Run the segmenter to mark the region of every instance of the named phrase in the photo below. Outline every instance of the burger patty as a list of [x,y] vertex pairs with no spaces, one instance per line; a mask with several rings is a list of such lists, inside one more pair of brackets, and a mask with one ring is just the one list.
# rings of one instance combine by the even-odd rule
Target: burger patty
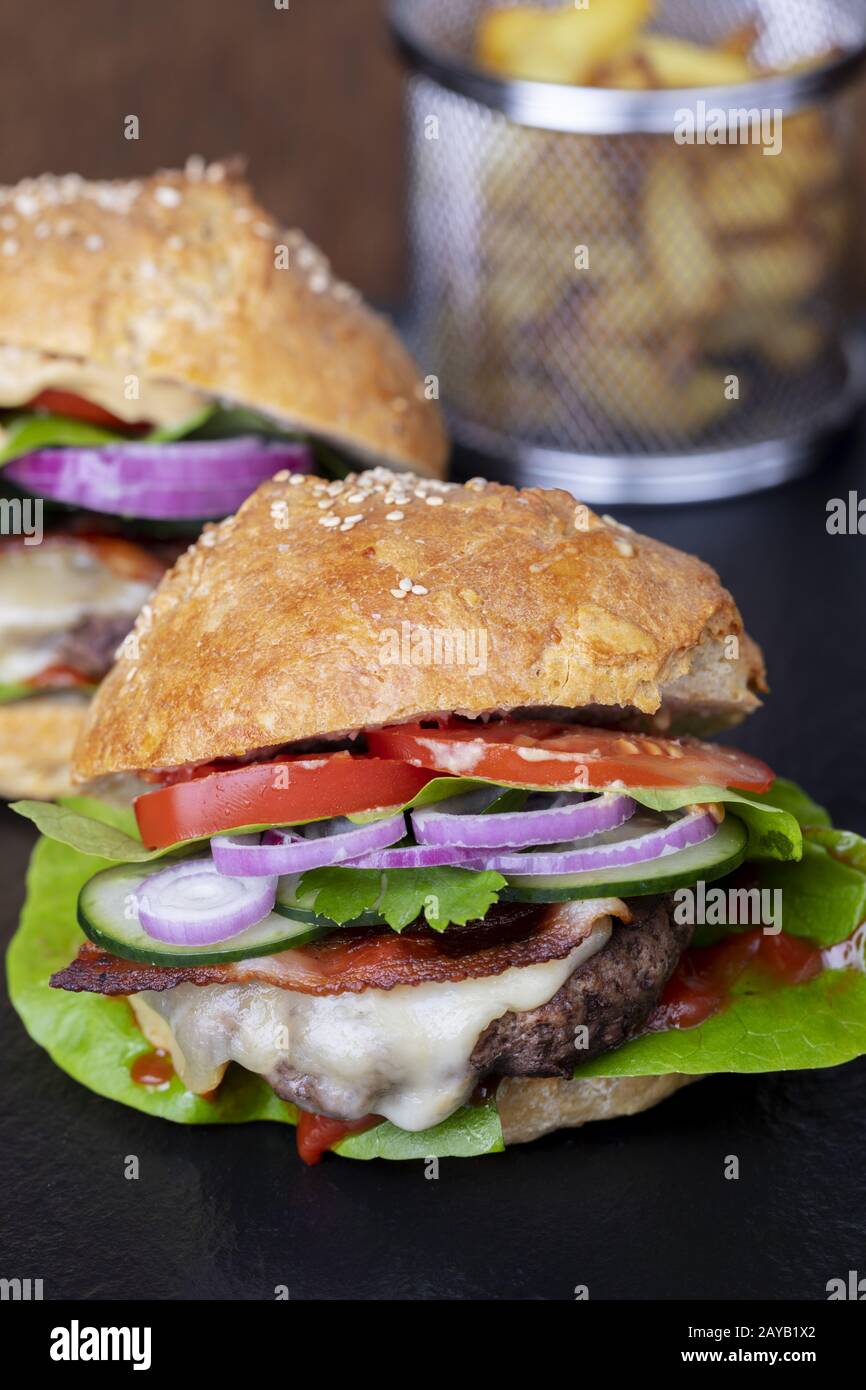
[[[615,921],[609,943],[576,970],[547,1004],[525,1012],[504,1014],[486,1027],[473,1050],[471,1061],[480,1074],[523,1075],[570,1077],[578,1063],[617,1047],[640,1031],[690,940],[693,927],[673,921],[667,898],[629,899],[634,921],[627,925]],[[587,1035],[576,1035],[580,1027],[586,1027]]]
[[112,667],[116,651],[134,623],[134,615],[121,614],[108,616],[91,616],[83,618],[65,634],[57,654],[57,661],[96,681],[100,681]]

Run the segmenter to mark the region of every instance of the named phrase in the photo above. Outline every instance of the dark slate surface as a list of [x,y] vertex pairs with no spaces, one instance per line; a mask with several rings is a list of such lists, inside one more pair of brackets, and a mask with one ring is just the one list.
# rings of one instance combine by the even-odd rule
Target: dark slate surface
[[[265,1124],[208,1130],[153,1121],[91,1094],[60,1072],[29,1039],[5,999],[2,1011],[2,1114],[0,1118],[0,1190],[3,1194],[2,1276],[43,1278],[46,1298],[261,1299],[285,1283],[295,1299],[571,1299],[576,1285],[587,1284],[592,1298],[824,1298],[826,1281],[856,1268],[865,1273],[862,1156],[866,1149],[866,1062],[827,1073],[704,1080],[642,1117],[603,1124],[475,1162],[444,1161],[437,1181],[426,1180],[421,1165],[358,1164],[333,1159],[306,1170],[294,1155],[291,1131]],[[751,631],[766,648],[774,694],[740,735],[739,742],[808,787],[840,823],[866,833],[866,761],[864,757],[866,537],[827,535],[827,499],[866,486],[862,450],[854,449],[810,480],[754,498],[697,509],[619,515],[711,561],[736,593]],[[31,839],[30,827],[3,810],[0,831],[5,887],[0,908],[4,941],[14,929]],[[134,1152],[141,1161],[140,1181],[123,1180],[123,1157]],[[723,1179],[725,1156],[740,1158],[740,1181]]]

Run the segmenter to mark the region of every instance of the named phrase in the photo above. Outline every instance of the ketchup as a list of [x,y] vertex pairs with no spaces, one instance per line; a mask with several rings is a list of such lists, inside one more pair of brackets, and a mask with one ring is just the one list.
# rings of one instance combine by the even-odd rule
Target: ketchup
[[732,935],[716,945],[692,948],[684,952],[659,1001],[647,1020],[647,1032],[696,1026],[728,1005],[734,985],[749,967],[758,969],[780,984],[793,985],[805,982],[817,976],[822,968],[821,951],[807,942],[785,933],[769,934],[758,928]]
[[303,1162],[311,1167],[321,1160],[324,1153],[350,1134],[362,1132],[380,1123],[381,1116],[369,1115],[353,1122],[339,1120],[316,1114],[299,1110],[296,1132],[297,1151]]
[[131,1079],[137,1084],[162,1089],[167,1088],[175,1074],[170,1055],[163,1049],[157,1049],[144,1053],[135,1058],[130,1068]]

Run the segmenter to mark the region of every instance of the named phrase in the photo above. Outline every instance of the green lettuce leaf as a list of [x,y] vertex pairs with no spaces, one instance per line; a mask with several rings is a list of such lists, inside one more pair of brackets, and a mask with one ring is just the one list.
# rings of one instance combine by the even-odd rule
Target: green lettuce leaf
[[781,893],[782,928],[788,934],[808,939],[823,948],[845,940],[866,918],[866,873],[837,859],[820,845],[812,843],[808,831],[802,859],[796,863],[763,862],[759,873],[761,887]]
[[[76,922],[77,895],[88,878],[111,863],[80,854],[58,842],[42,838],[35,847],[28,873],[27,896],[19,927],[9,947],[7,962],[9,996],[31,1037],[44,1048],[61,1069],[94,1092],[154,1116],[186,1124],[217,1124],[267,1120],[294,1125],[298,1114],[295,1107],[280,1101],[263,1079],[231,1065],[214,1101],[205,1100],[187,1091],[175,1076],[165,1090],[146,1089],[131,1080],[130,1069],[136,1058],[150,1050],[123,999],[50,989],[49,976],[73,959],[83,938]],[[393,1159],[481,1155],[502,1147],[498,1117],[490,1106],[466,1107],[432,1130],[410,1135],[387,1122],[345,1141],[339,1150],[348,1157]],[[122,819],[123,813],[111,808],[103,813]]]
[[[96,798],[60,798],[57,803],[29,800],[11,802],[11,809],[34,823],[41,833],[82,853],[101,857],[116,862],[143,863],[185,850],[192,850],[210,840],[209,836],[178,842],[164,848],[149,850],[141,843],[132,812],[120,829],[99,813]],[[434,778],[402,807],[392,807],[350,817],[354,822],[363,823],[418,805],[430,804],[461,791],[468,791],[485,784],[470,779]],[[273,822],[238,827],[233,834],[252,833],[270,828]],[[297,820],[278,824],[303,825],[311,821]]]
[[32,695],[37,693],[33,686],[21,683],[13,683],[0,683],[0,704],[9,703]]
[[657,811],[672,811],[688,805],[715,802],[724,803],[727,811],[735,815],[745,823],[749,834],[747,858],[751,860],[769,858],[783,860],[798,859],[802,851],[802,833],[796,816],[784,806],[730,789],[708,786],[697,786],[689,788],[628,788],[628,794],[642,805]]
[[462,1107],[438,1125],[426,1131],[416,1132],[404,1131],[388,1122],[347,1138],[335,1146],[335,1151],[342,1156],[366,1160],[376,1158],[399,1159],[424,1159],[430,1157],[469,1157],[502,1151],[504,1147],[500,1118],[494,1101],[490,1099],[483,1104]]
[[[754,1072],[836,1066],[866,1052],[866,958],[863,969],[826,970],[814,980],[802,985],[772,985],[762,976],[747,972],[735,986],[730,1007],[695,1027],[647,1035],[578,1067],[575,1076],[653,1075],[674,1072],[701,1074],[721,1071]],[[802,821],[805,836],[802,858],[795,862],[761,861],[757,874],[761,888],[782,889],[782,930],[825,949],[848,939],[866,919],[866,840],[856,834],[831,828],[828,813],[793,783],[780,779],[758,799]],[[744,928],[729,926],[723,933]]]
[[252,410],[230,408],[207,402],[191,416],[175,425],[155,428],[144,435],[131,436],[130,432],[54,414],[8,412],[3,415],[3,426],[6,436],[0,451],[0,465],[37,450],[62,447],[82,447],[134,441],[148,443],[179,441],[183,439],[219,439],[245,434],[253,434],[294,438],[283,427]]
[[0,448],[0,465],[37,450],[65,446],[87,447],[125,440],[128,436],[111,429],[84,421],[55,415],[19,414],[3,420],[5,437]]
[[828,812],[795,783],[785,778],[776,778],[769,790],[764,793],[750,793],[750,800],[785,811],[792,815],[802,827],[830,827],[832,823]]
[[807,984],[772,987],[758,977],[747,973],[736,986],[730,1006],[695,1027],[648,1034],[577,1067],[575,1077],[604,1076],[659,1075],[675,1072],[696,1075],[724,1072],[746,1073],[834,1067],[866,1053],[866,972],[851,970],[826,970]]
[[484,917],[507,881],[501,874],[490,871],[479,872],[451,867],[386,871],[342,867],[314,869],[302,875],[298,887],[298,899],[304,906],[340,925],[374,909],[394,931],[401,931],[423,914],[431,928],[442,932],[450,923],[464,924]]

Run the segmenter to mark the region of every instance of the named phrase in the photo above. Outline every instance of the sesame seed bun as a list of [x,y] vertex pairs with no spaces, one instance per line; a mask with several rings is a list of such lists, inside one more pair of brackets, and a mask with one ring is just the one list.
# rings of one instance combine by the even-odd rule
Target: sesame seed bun
[[288,427],[325,439],[363,461],[381,461],[431,476],[442,476],[448,449],[438,406],[426,398],[415,367],[389,324],[364,305],[355,291],[333,277],[325,257],[298,232],[282,229],[256,204],[248,187],[229,166],[191,160],[184,172],[170,171],[130,182],[88,182],[76,175],[30,179],[0,190],[0,344],[99,364],[116,371],[121,382],[130,374],[181,385],[267,414]]
[[83,725],[88,703],[84,697],[73,694],[45,694],[0,705],[0,798],[20,798],[51,799],[71,792],[69,764],[74,746]]
[[[738,608],[713,571],[698,560],[595,515],[563,491],[513,488],[475,480],[463,486],[415,479],[376,468],[338,483],[282,474],[259,488],[234,517],[209,528],[166,576],[97,695],[75,756],[73,773],[80,780],[122,770],[148,770],[235,756],[284,743],[455,711],[472,716],[524,707],[594,708],[615,723],[620,714],[656,715],[669,695],[706,715],[718,702],[717,726],[749,713],[764,682],[760,651],[744,636]],[[404,623],[411,632],[451,634],[451,662],[440,645],[441,660],[406,660]]]

